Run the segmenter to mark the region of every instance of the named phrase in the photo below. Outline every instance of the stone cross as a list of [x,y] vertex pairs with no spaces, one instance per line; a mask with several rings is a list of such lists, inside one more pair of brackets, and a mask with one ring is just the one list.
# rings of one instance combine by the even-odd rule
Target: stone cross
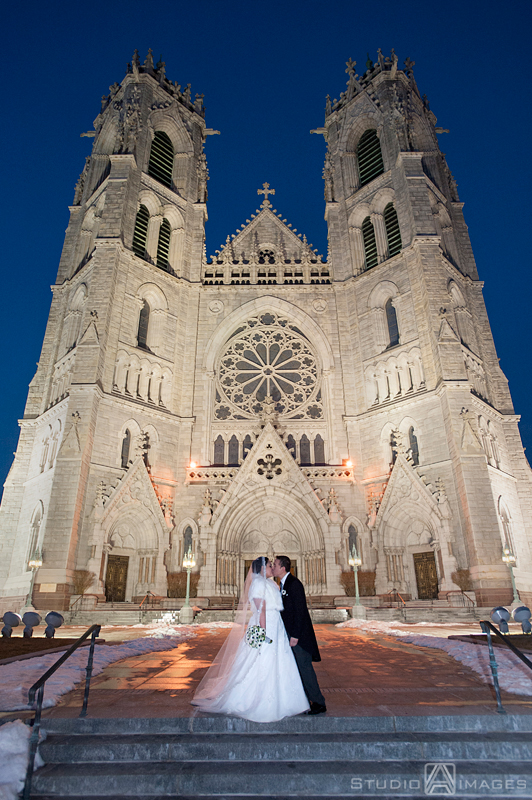
[[256,194],[263,194],[265,198],[261,205],[261,209],[262,208],[270,207],[272,205],[268,199],[269,194],[275,195],[275,190],[270,188],[270,184],[266,182],[263,185],[263,189],[258,189]]

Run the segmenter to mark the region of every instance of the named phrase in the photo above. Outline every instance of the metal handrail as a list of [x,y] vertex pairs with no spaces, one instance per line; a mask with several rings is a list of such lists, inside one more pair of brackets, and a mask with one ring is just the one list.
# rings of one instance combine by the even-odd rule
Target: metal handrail
[[[29,800],[35,759],[39,738],[42,709],[45,683],[57,670],[80,646],[91,635],[91,640],[86,671],[85,689],[82,709],[79,716],[83,717],[87,716],[87,710],[91,676],[92,676],[94,649],[96,641],[102,626],[94,623],[52,666],[49,670],[30,687],[28,694],[28,705],[34,704],[35,716],[32,723],[32,733],[30,738],[29,761],[26,774],[22,800]],[[36,693],[38,698],[35,703]]]
[[[398,591],[394,588],[383,594],[379,594],[379,606],[383,607],[382,606],[381,600],[383,600],[389,595],[394,595],[394,600],[390,599],[389,603],[401,601],[402,607],[406,606],[406,601],[402,597]],[[398,596],[399,600],[395,599]]]
[[449,603],[449,595],[459,595],[464,598],[464,607],[466,607],[468,602],[470,607],[475,607],[475,603],[464,591],[459,589],[460,590],[451,590],[446,592],[446,598]]
[[147,601],[148,597],[156,598],[158,597],[154,593],[149,590],[148,590],[146,594],[142,600],[139,605],[139,609],[141,609],[145,601]]
[[486,620],[481,620],[480,625],[482,630],[487,636],[490,660],[490,666],[492,674],[497,703],[497,712],[503,714],[507,714],[503,708],[501,700],[497,669],[497,663],[495,657],[491,636],[492,632],[496,634],[499,639],[508,647],[509,647],[516,656],[532,670],[532,662],[504,635],[499,631],[495,627],[492,623]]

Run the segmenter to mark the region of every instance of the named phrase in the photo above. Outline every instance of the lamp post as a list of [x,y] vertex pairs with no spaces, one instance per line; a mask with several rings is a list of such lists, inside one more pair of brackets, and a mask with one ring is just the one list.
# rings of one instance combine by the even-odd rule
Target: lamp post
[[355,593],[355,605],[360,606],[359,590],[358,577],[358,570],[362,563],[361,559],[357,553],[355,544],[353,544],[350,556],[349,557],[349,563],[353,568],[354,573]]
[[32,573],[29,590],[24,608],[33,608],[32,603],[32,597],[35,578],[36,572],[42,565],[42,552],[35,550],[28,561],[28,567],[31,569]]
[[503,549],[503,554],[502,558],[503,562],[507,565],[510,571],[511,580],[513,593],[513,603],[520,603],[520,600],[516,585],[514,576],[513,569],[516,563],[516,558],[507,545]]
[[194,556],[190,549],[185,553],[182,564],[184,569],[186,569],[187,573],[186,595],[184,604],[180,611],[179,618],[181,623],[187,624],[192,622],[194,617],[194,612],[190,605],[189,599],[190,597],[190,577],[192,569],[194,568],[196,564]]

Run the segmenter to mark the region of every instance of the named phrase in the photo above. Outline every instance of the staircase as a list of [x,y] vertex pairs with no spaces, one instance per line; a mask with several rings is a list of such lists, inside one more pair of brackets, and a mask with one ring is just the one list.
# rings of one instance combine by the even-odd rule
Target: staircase
[[462,799],[491,796],[531,797],[532,791],[532,715],[484,716],[380,717],[293,717],[277,723],[259,724],[225,716],[163,719],[72,719],[50,718],[42,721],[48,737],[39,747],[46,764],[34,774],[32,798],[42,800],[62,798],[92,800],[138,798],[153,800],[205,798],[246,799],[258,797],[286,798],[300,795],[309,798],[390,798],[426,796],[425,778],[434,777],[434,763],[442,762],[448,766],[436,769],[438,775],[457,780],[453,792],[440,791],[433,794],[455,794]]

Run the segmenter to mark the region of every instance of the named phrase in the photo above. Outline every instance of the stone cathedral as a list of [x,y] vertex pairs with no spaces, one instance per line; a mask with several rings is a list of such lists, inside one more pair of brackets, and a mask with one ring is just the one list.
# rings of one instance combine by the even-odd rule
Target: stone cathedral
[[[272,207],[273,187],[258,187],[260,206],[213,257],[207,258],[204,242],[208,176],[204,144],[213,130],[206,126],[202,97],[166,78],[164,62],[154,63],[150,52],[142,65],[136,52],[123,80],[111,86],[94,124],[92,152],[77,183],[39,365],[31,383],[15,460],[6,482],[0,516],[0,604],[3,609],[20,607],[33,585],[33,605],[39,609],[68,609],[76,571],[88,570],[96,576],[88,591],[99,601],[137,602],[149,591],[166,598],[169,575],[182,572],[184,552],[194,552],[198,596],[214,605],[239,595],[248,563],[259,554],[287,554],[315,604],[343,595],[349,555],[356,549],[373,595],[397,590],[405,599],[432,600],[458,589],[451,576],[466,570],[479,607],[512,601],[512,573],[501,559],[505,548],[515,556],[514,578],[522,601],[532,600],[531,542],[532,486],[506,379],[500,369],[456,185],[438,144],[436,118],[418,91],[410,58],[400,70],[396,55],[382,56],[360,77],[349,60],[347,87],[338,100],[327,99],[324,125],[313,132],[325,137],[325,210],[329,245],[326,259]],[[43,564],[33,573],[28,562],[36,555]]]

